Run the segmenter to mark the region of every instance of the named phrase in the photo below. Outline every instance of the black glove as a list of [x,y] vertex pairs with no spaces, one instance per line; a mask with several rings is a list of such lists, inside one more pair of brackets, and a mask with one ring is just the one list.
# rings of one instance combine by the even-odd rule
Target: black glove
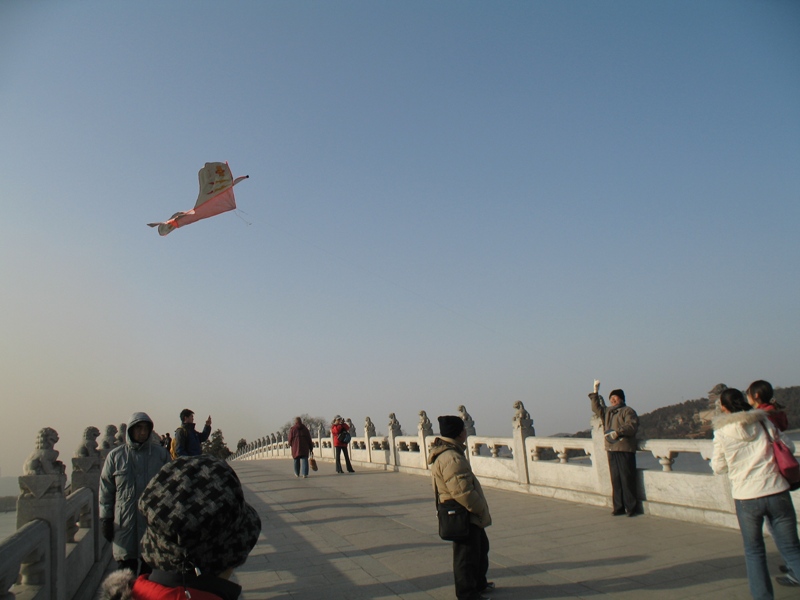
[[109,543],[113,541],[114,535],[114,520],[109,518],[110,519],[103,519],[101,523],[101,529],[102,535]]

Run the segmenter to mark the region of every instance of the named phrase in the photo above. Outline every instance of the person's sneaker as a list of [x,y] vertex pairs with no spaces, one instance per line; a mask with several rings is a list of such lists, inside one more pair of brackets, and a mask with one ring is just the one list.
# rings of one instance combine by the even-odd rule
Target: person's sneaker
[[784,564],[783,564],[779,566],[779,571],[783,573],[789,573],[789,568]]
[[492,581],[488,581],[486,585],[483,589],[479,590],[480,594],[488,590],[493,590],[496,588],[496,584]]
[[305,475],[302,475],[302,478],[306,478],[309,476]]
[[800,587],[800,582],[791,575],[785,575],[787,576],[776,577],[776,581],[779,585],[787,587]]

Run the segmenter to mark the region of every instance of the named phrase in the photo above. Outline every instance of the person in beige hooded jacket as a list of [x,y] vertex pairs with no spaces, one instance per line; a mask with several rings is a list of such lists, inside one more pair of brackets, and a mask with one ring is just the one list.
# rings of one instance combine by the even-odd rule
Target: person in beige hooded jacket
[[494,583],[487,581],[489,542],[485,530],[492,522],[488,506],[481,485],[473,473],[464,448],[467,436],[463,420],[458,416],[439,416],[440,434],[433,442],[428,461],[430,465],[434,490],[440,503],[454,499],[470,512],[470,535],[464,542],[453,542],[454,581],[458,600],[478,600],[486,597],[482,593],[495,588]]

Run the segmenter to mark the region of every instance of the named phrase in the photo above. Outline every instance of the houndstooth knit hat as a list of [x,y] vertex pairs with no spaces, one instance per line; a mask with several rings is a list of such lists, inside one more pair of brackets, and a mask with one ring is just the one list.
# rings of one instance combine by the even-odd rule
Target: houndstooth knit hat
[[139,508],[147,522],[147,528],[142,540],[142,556],[151,567],[166,571],[184,573],[198,569],[204,574],[217,575],[229,568],[242,565],[257,541],[261,528],[261,521],[255,509],[245,502],[240,482],[234,470],[225,462],[207,455],[181,457],[165,465],[148,484],[139,501]]

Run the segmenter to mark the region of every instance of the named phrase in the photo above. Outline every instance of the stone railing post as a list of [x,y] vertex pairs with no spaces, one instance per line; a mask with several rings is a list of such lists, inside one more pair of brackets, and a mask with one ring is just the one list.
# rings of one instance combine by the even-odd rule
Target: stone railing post
[[390,449],[389,458],[389,463],[396,471],[399,464],[396,445],[395,438],[402,435],[402,429],[400,424],[396,418],[395,413],[390,413],[389,417],[390,419],[388,426],[388,432],[387,437]]
[[421,410],[419,413],[420,418],[418,426],[418,431],[419,445],[423,460],[423,468],[428,469],[428,450],[426,438],[434,435],[432,424],[425,411]]
[[605,447],[605,440],[602,420],[596,416],[592,416],[590,421],[593,446],[591,460],[595,474],[598,493],[603,496],[610,498],[613,493],[611,485],[610,468],[607,453]]
[[521,401],[516,401],[513,406],[517,410],[512,420],[513,425],[512,434],[513,445],[512,452],[518,476],[519,482],[523,484],[531,483],[529,480],[528,457],[526,453],[526,445],[525,441],[527,437],[535,436],[535,431],[533,425],[533,421]]
[[105,544],[100,531],[99,518],[99,488],[102,463],[98,452],[98,456],[76,457],[72,458],[73,469],[71,483],[74,492],[83,487],[88,488],[92,493],[94,499],[91,514],[81,514],[79,523],[82,528],[91,527],[92,537],[94,541],[95,557],[95,562],[101,560],[101,550]]
[[[57,432],[49,427],[38,432],[36,448],[23,465],[23,475],[19,477],[20,495],[17,502],[17,529],[36,519],[40,519],[47,522],[50,528],[49,546],[50,560],[50,571],[49,576],[50,588],[48,596],[53,600],[66,600],[66,500],[65,493],[66,481],[65,468],[62,462],[57,460],[58,454],[54,447],[59,438]],[[48,578],[42,571],[42,565],[38,563],[21,565],[21,583],[31,585],[45,585]]]

